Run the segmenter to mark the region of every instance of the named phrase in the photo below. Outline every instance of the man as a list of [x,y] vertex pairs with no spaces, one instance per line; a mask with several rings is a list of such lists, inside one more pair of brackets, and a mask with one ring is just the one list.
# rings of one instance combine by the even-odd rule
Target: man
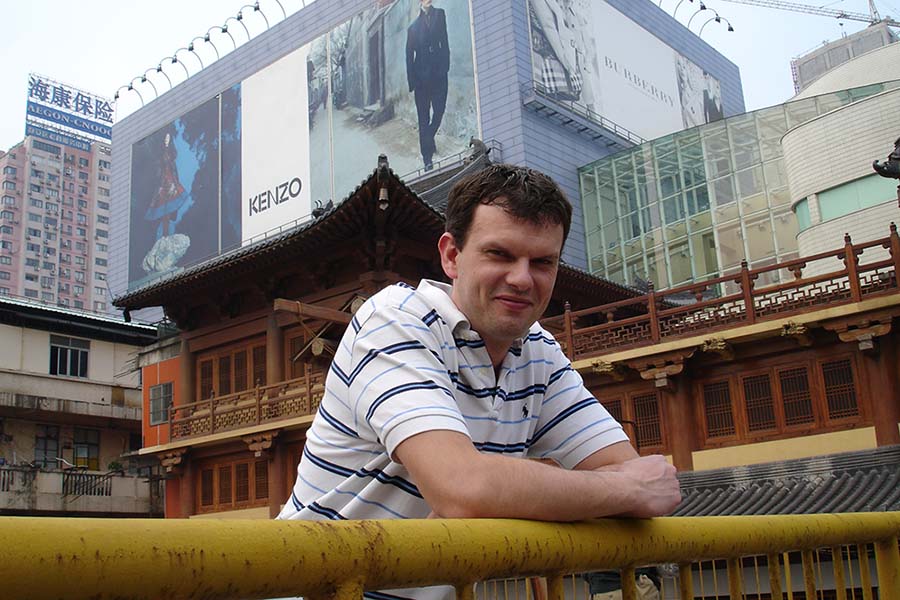
[[414,95],[417,111],[420,147],[425,170],[431,170],[433,166],[433,156],[436,151],[435,136],[440,125],[445,111],[448,91],[448,75],[450,64],[450,59],[445,12],[441,9],[432,6],[432,0],[420,0],[420,13],[407,30],[406,63],[409,89]]
[[[549,304],[572,211],[571,206],[553,181],[534,170],[495,164],[460,181],[449,194],[446,230],[438,244],[442,266],[453,287],[424,279],[417,288],[395,284],[373,296],[356,313],[341,342],[327,379],[325,395],[307,438],[294,490],[278,518],[329,519],[457,517],[502,517],[568,521],[613,515],[648,517],[667,514],[681,501],[674,469],[660,456],[638,458],[620,427],[586,389],[553,338],[535,322]],[[564,469],[522,458],[552,459]]]

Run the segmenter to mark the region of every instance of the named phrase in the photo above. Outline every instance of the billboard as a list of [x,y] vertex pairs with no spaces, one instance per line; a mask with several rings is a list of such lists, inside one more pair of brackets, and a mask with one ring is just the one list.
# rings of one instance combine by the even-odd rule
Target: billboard
[[44,131],[48,129],[55,130],[77,137],[110,143],[114,112],[111,100],[65,84],[35,73],[30,73],[28,85],[28,98],[26,108],[26,122]]
[[441,159],[467,150],[472,137],[479,137],[469,0],[438,0],[425,10],[418,0],[379,0],[374,6],[293,51],[132,146],[132,163],[129,289],[254,240],[286,224],[310,218],[314,206],[343,200],[375,167],[379,153],[388,155],[393,171],[404,174],[432,168]]
[[598,0],[529,0],[533,78],[543,93],[558,100],[574,102],[646,139],[650,139],[722,118],[720,83],[715,78],[604,1]]
[[140,285],[159,276],[212,257],[220,252],[224,240],[229,238],[229,226],[238,222],[239,217],[233,214],[240,180],[232,175],[223,177],[220,158],[220,140],[229,139],[232,153],[234,140],[240,137],[239,124],[230,119],[222,119],[229,111],[224,109],[229,102],[233,104],[239,90],[233,89],[208,101],[132,146],[132,167],[129,266],[129,281],[134,285]]

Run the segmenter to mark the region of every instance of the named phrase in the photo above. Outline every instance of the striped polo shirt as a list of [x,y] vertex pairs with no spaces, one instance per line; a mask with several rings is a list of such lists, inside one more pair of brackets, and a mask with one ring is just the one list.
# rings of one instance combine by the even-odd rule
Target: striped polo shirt
[[513,342],[497,376],[483,341],[450,298],[451,286],[423,279],[418,288],[396,283],[373,296],[358,310],[341,341],[326,380],[324,397],[308,434],[293,491],[278,519],[352,519],[425,518],[431,511],[406,468],[390,459],[398,445],[411,436],[433,430],[451,430],[468,436],[478,451],[516,457],[551,458],[570,469],[599,449],[628,439],[623,430],[587,389],[553,337],[535,322],[525,336]]

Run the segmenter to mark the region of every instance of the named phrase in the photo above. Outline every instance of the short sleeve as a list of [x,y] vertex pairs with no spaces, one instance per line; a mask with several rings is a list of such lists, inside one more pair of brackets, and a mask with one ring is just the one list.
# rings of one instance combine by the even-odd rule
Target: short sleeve
[[529,452],[532,457],[552,458],[565,468],[572,469],[590,455],[612,444],[629,440],[621,426],[586,388],[581,377],[556,345],[553,363],[539,418]]
[[454,398],[452,384],[443,358],[440,338],[421,318],[410,312],[389,306],[382,306],[362,322],[353,340],[351,351],[350,372],[336,372],[348,385],[348,400],[358,429],[370,429],[392,458],[398,445],[411,436],[437,429],[455,431],[471,437]]

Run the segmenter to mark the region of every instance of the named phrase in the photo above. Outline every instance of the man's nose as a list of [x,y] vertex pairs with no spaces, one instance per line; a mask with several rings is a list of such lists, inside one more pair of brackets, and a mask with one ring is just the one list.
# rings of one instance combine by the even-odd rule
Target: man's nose
[[529,261],[523,258],[512,263],[507,274],[506,281],[508,285],[520,291],[526,291],[530,289],[533,282],[531,274],[531,266]]

